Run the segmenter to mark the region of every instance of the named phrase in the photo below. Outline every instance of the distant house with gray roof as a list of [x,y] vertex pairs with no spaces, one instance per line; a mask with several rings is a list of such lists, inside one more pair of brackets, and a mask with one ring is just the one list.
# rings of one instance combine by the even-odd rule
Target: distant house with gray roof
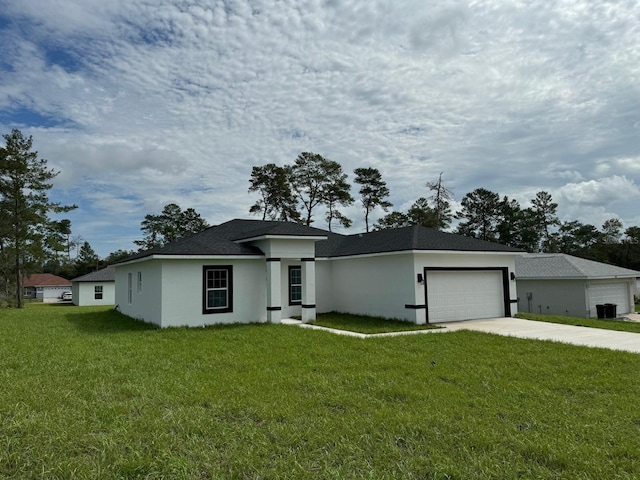
[[634,296],[636,285],[636,277],[640,276],[640,272],[564,254],[555,254],[539,253],[522,255],[516,258],[515,271],[517,280],[518,310],[522,312],[537,313],[592,318],[597,318],[597,305],[615,304],[617,317],[634,311]]
[[105,268],[79,277],[72,280],[72,300],[75,305],[82,306],[90,306],[115,305],[115,268],[111,266]]
[[343,235],[291,222],[249,220],[232,220],[161,247],[138,253],[115,265],[115,304],[126,315],[162,326],[199,326],[223,323],[278,322],[282,319],[296,316],[307,322],[315,319],[317,313],[335,311],[395,318],[417,323],[427,323],[510,316],[516,312],[515,258],[521,251],[510,247],[417,226],[352,235]]

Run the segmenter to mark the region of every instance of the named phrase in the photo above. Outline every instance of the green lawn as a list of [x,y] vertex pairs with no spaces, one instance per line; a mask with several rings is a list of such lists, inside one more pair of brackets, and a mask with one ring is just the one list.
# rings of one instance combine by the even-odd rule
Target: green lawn
[[633,332],[640,333],[640,323],[610,319],[592,319],[554,315],[544,315],[525,313],[518,313],[515,317],[546,322],[589,327],[602,329]]
[[0,478],[68,479],[81,478],[295,479],[306,478],[339,479],[479,479],[530,478],[631,479],[640,477],[640,355],[467,332],[360,339],[282,325],[259,325],[159,330],[104,308],[34,305],[22,310],[0,310]]
[[369,317],[358,315],[339,313],[319,314],[317,320],[310,324],[336,329],[368,334],[409,331],[440,328],[429,324],[423,325],[397,320],[391,320],[378,317]]

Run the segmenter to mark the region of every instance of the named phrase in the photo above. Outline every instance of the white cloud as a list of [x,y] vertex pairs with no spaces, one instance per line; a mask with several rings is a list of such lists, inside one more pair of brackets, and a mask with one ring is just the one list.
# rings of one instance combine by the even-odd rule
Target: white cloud
[[596,180],[594,179],[577,183],[569,183],[559,189],[559,195],[562,200],[570,204],[580,204],[588,206],[605,206],[614,202],[620,201],[633,200],[640,198],[640,188],[634,181],[623,176],[612,176]]
[[[135,229],[144,215],[170,201],[198,209],[213,223],[244,216],[255,199],[246,193],[251,166],[270,162],[291,163],[301,151],[314,151],[341,163],[348,174],[361,165],[379,167],[391,191],[391,201],[397,206],[410,205],[441,172],[458,200],[480,186],[526,202],[542,189],[551,192],[564,214],[588,217],[600,200],[627,224],[637,220],[638,145],[640,102],[635,81],[640,75],[640,5],[593,1],[508,3],[499,1],[319,1],[155,1],[36,0],[7,4],[1,15],[8,19],[0,33],[4,53],[0,66],[0,121],[3,133],[15,125],[33,135],[41,154],[62,171],[55,185],[89,212],[98,211],[102,221],[121,227],[123,219],[136,218]],[[90,241],[104,255],[119,229],[97,227]],[[364,226],[359,209],[352,207],[356,230]],[[32,111],[49,120],[30,123],[25,111]],[[72,213],[74,227],[90,217]],[[96,186],[111,196],[95,197]]]

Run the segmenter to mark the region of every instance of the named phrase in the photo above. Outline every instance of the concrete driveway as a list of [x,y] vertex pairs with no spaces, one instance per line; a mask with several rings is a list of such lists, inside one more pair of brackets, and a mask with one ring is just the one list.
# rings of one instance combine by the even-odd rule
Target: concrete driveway
[[640,353],[640,334],[636,333],[624,332],[534,321],[516,318],[498,318],[494,319],[471,320],[458,322],[438,323],[440,327],[445,327],[445,331],[470,330],[528,339],[548,340],[583,346],[605,348]]

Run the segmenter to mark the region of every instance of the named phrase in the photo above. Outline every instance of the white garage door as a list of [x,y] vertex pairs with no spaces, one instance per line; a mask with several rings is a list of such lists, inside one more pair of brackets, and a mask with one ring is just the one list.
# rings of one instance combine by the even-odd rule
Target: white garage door
[[615,283],[597,284],[591,283],[589,286],[589,302],[591,317],[597,317],[596,305],[608,303],[617,304],[617,314],[624,314],[629,313],[629,289],[627,283]]
[[427,287],[428,317],[430,323],[457,321],[472,319],[504,317],[504,305],[502,271],[427,271]]

